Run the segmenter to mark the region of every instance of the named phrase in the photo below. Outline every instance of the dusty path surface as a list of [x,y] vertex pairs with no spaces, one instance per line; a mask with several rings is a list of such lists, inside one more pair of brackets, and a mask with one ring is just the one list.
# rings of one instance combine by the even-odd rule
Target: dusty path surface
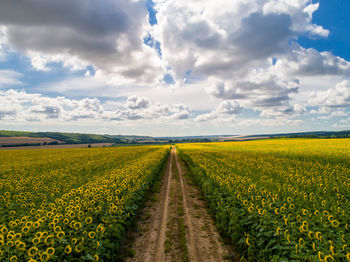
[[202,262],[211,261],[232,261],[233,253],[230,246],[226,245],[216,230],[213,219],[208,213],[205,202],[202,200],[201,195],[198,190],[194,187],[184,171],[184,166],[179,160],[175,148],[172,148],[163,180],[160,191],[146,206],[142,212],[138,226],[139,230],[136,234],[132,249],[135,253],[133,257],[127,259],[127,261],[163,262],[164,261],[198,261]]

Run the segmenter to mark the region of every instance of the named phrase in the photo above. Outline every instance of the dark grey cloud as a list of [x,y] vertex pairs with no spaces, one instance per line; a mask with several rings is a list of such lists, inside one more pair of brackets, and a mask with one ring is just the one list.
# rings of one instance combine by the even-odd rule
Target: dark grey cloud
[[[13,48],[28,55],[32,58],[32,64],[36,66],[35,59],[37,55],[45,62],[57,62],[62,61],[68,65],[79,61],[84,65],[92,65],[98,70],[102,70],[105,75],[117,76],[137,82],[156,82],[164,72],[164,67],[155,50],[145,45],[143,39],[149,26],[147,18],[148,14],[144,1],[112,0],[104,0],[100,1],[90,0],[63,0],[57,1],[35,0],[17,1],[5,0],[0,2],[0,25],[4,25],[8,44]],[[38,68],[43,69],[41,64]]]
[[255,12],[242,20],[240,29],[229,37],[231,43],[236,47],[239,52],[239,55],[243,55],[247,59],[255,59],[264,58],[284,52],[288,49],[288,39],[292,38],[295,34],[291,28],[292,24],[292,19],[290,15],[286,14],[275,14],[273,13],[266,15],[259,12]]
[[[128,7],[126,1],[110,1],[104,0],[100,1],[70,0],[51,1],[39,0],[20,0],[16,1],[8,0],[1,0],[0,19],[2,23],[10,25],[27,26],[25,27],[38,26],[63,27],[71,28],[88,35],[92,34],[96,36],[112,33],[114,34],[127,31],[130,24],[131,16],[124,10]],[[140,12],[146,12],[140,8],[141,4],[134,4],[135,11]]]

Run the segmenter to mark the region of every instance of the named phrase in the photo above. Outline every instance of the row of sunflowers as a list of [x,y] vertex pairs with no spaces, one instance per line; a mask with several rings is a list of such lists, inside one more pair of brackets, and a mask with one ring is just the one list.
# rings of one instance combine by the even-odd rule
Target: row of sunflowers
[[202,192],[216,218],[216,222],[221,232],[231,238],[233,244],[240,255],[249,261],[350,261],[350,139],[331,140],[309,139],[274,139],[256,141],[202,144],[183,144],[178,146],[182,159],[186,162],[190,169],[192,177]]
[[161,146],[105,148],[29,150],[0,151],[0,261],[113,261],[117,257],[126,228],[132,221],[147,191],[163,167],[169,151],[169,147]]

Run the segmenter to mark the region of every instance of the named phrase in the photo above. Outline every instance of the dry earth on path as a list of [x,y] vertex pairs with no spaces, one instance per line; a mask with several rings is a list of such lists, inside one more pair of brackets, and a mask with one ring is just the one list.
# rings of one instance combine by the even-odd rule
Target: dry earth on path
[[135,240],[131,248],[135,253],[133,257],[127,259],[127,261],[151,262],[176,261],[198,261],[203,262],[212,261],[219,262],[232,260],[232,248],[223,241],[216,229],[212,218],[208,213],[205,202],[203,201],[200,193],[192,184],[190,180],[184,173],[184,168],[182,164],[179,160],[174,147],[171,152],[162,182],[161,190],[156,196],[156,201],[148,201],[147,206],[143,209],[138,226],[138,232],[134,236]]

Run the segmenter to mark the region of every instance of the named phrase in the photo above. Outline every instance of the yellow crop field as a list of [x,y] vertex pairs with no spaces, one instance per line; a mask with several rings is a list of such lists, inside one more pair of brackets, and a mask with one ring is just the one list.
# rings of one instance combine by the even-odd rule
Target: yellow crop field
[[248,261],[350,261],[350,139],[274,139],[256,141],[221,143],[193,144],[181,144],[177,146],[182,158],[191,169],[192,177],[202,192],[211,210],[215,216],[217,225],[222,232],[231,238],[233,244],[238,252]]
[[0,151],[0,261],[111,261],[117,253],[125,230],[134,216],[145,194],[162,168],[169,152],[169,146],[141,146],[135,147],[76,149],[22,150]]

